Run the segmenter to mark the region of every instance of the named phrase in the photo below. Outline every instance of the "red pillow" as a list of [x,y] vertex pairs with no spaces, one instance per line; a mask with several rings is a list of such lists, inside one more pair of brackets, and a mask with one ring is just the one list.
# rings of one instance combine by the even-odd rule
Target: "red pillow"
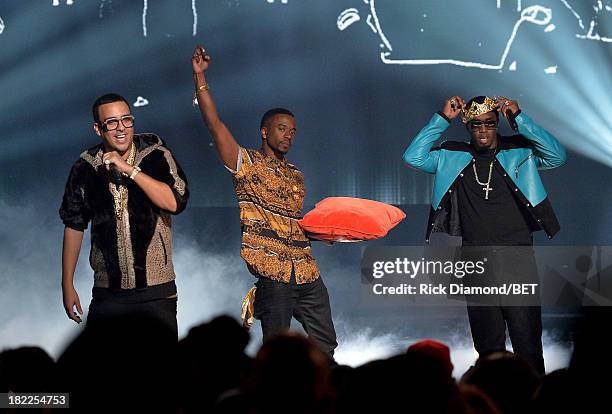
[[365,199],[346,197],[328,197],[316,204],[315,208],[306,214],[303,219],[299,221],[300,226],[307,232],[310,238],[329,241],[350,241],[371,240],[384,237],[392,228],[405,218],[405,214],[398,208],[381,202]]

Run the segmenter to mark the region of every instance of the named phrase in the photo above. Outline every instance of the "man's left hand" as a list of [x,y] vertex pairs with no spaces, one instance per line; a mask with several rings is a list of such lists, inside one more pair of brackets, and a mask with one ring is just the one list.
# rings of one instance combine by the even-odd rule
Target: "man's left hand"
[[506,113],[509,108],[511,110],[512,114],[515,114],[520,110],[517,102],[508,98],[502,96],[498,96],[495,98],[497,98],[499,105],[498,111],[502,113],[503,116],[507,118],[507,117]]
[[115,165],[119,172],[129,175],[133,172],[133,167],[128,164],[117,151],[111,151],[113,152],[103,153],[103,162],[109,171],[111,165]]

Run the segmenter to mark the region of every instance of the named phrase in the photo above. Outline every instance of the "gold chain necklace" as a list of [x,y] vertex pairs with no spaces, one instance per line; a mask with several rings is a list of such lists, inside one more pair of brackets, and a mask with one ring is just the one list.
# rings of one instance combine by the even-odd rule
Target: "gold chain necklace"
[[[121,220],[123,216],[123,212],[127,207],[127,187],[123,185],[120,185],[109,182],[109,187],[110,191],[113,196],[114,202],[115,213],[118,220]],[[134,163],[136,152],[134,143],[132,143],[129,155],[126,161],[129,166],[133,165]]]
[[489,167],[488,178],[486,183],[481,182],[478,177],[478,175],[476,169],[475,161],[472,165],[473,167],[474,174],[476,181],[479,185],[486,186],[482,188],[485,192],[485,200],[488,200],[489,191],[493,190],[494,189],[490,186],[491,178],[492,178],[493,162],[490,162]]

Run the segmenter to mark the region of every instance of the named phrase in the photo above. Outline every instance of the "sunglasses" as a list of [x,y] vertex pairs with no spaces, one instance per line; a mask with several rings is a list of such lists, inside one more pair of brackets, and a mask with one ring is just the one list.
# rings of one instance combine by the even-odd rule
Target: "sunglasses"
[[470,121],[467,125],[469,129],[475,131],[475,130],[479,130],[484,125],[485,129],[490,130],[496,129],[498,125],[497,121]]

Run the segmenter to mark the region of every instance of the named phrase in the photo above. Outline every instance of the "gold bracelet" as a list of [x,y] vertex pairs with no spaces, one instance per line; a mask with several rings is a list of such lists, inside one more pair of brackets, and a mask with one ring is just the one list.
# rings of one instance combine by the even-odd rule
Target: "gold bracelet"
[[141,170],[138,166],[134,166],[136,167],[133,167],[133,170],[129,178],[132,180],[134,180],[136,176]]
[[207,91],[210,89],[208,83],[204,83],[203,85],[199,86],[197,90],[195,91],[193,95],[192,104],[194,107],[199,105],[198,99],[197,98],[197,94],[202,91],[202,90]]

